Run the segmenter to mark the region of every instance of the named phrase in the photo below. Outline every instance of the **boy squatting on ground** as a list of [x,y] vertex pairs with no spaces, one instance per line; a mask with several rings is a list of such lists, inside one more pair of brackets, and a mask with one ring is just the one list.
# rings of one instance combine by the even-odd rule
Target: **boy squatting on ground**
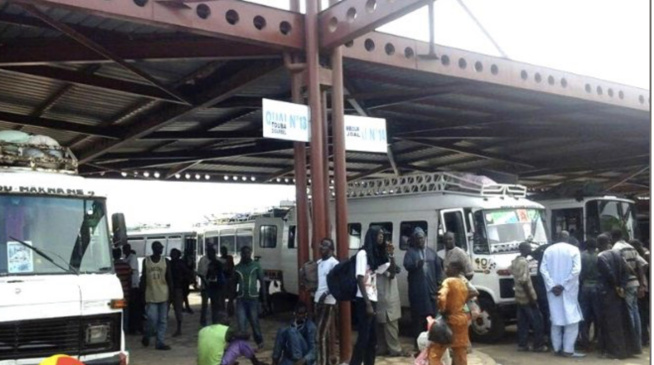
[[249,358],[253,365],[267,365],[256,358],[254,350],[247,341],[248,335],[240,333],[229,326],[229,320],[225,312],[219,312],[213,321],[213,325],[205,327],[200,330],[198,338],[198,356],[197,365],[234,365],[239,357],[244,357]]

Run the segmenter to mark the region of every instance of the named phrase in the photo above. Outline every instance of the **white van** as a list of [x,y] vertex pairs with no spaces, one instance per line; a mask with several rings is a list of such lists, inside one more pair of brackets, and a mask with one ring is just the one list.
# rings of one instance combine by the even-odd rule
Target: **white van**
[[[144,227],[146,228],[132,229],[127,231],[127,241],[130,245],[131,249],[135,252],[137,257],[140,271],[145,257],[152,255],[152,242],[159,241],[164,247],[163,255],[170,259],[170,253],[173,249],[177,249],[181,251],[184,258],[188,260],[187,265],[194,270],[197,268],[197,264],[200,258],[204,253],[201,248],[197,243],[198,239],[198,235],[196,231],[191,229],[179,229],[167,227],[158,228],[152,227],[152,228]],[[198,281],[195,285],[200,285]]]
[[617,228],[621,229],[627,240],[636,238],[640,238],[636,209],[634,201],[614,196],[590,196],[574,198],[536,198],[538,202],[545,206],[550,233],[550,237],[557,238],[562,230],[566,230],[580,242],[593,238],[602,233],[609,232],[613,229]]
[[[0,221],[0,364],[39,364],[45,358],[58,354],[73,356],[86,364],[119,365],[127,364],[128,360],[122,327],[122,309],[125,304],[121,285],[114,271],[105,198],[97,195],[86,180],[76,174],[77,162],[68,149],[0,142]],[[31,150],[29,156],[23,153]]]
[[[401,266],[407,247],[401,243],[401,236],[410,236],[415,227],[421,227],[427,234],[427,244],[437,251],[442,250],[440,236],[447,231],[455,232],[457,245],[465,250],[470,255],[475,272],[473,282],[480,292],[480,302],[483,312],[479,320],[473,324],[473,334],[478,340],[495,341],[503,335],[507,321],[515,317],[513,281],[509,271],[510,263],[518,253],[519,242],[530,240],[536,245],[547,243],[543,206],[525,198],[527,188],[516,185],[499,185],[480,177],[450,173],[436,173],[350,184],[348,197],[349,222],[348,226],[350,255],[354,254],[361,245],[367,229],[372,225],[381,225],[389,234],[389,238],[396,246],[396,260]],[[273,289],[280,286],[282,293],[298,294],[298,277],[295,209],[291,209],[284,217],[256,217],[246,223],[235,224],[241,228],[252,231],[254,255],[259,258]],[[403,270],[398,279],[402,306],[408,308],[408,288],[406,272]],[[220,227],[213,235],[218,236],[226,227]],[[333,223],[333,204],[331,212]]]

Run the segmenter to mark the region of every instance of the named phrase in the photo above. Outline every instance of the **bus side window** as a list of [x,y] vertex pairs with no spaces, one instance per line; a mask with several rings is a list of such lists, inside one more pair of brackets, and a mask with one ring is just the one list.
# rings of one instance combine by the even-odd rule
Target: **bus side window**
[[295,249],[296,247],[296,226],[290,226],[288,232],[288,248],[291,249]]
[[130,244],[131,248],[135,253],[136,257],[144,257],[145,255],[145,238],[143,237],[136,237],[132,238],[127,239],[129,244]]
[[205,239],[205,242],[206,248],[213,246],[216,250],[218,253],[219,251],[219,237],[209,237]]
[[428,231],[428,225],[426,221],[408,221],[400,223],[400,237],[399,248],[402,250],[407,250],[410,246],[414,230],[418,227],[422,229],[425,233],[425,237],[428,237],[427,233]]
[[[230,254],[232,254],[236,253],[235,244],[235,240],[234,231],[229,232],[231,233],[225,233],[221,232],[220,239],[220,247],[225,246]],[[207,241],[209,241],[208,238]]]
[[236,235],[236,249],[240,254],[241,249],[246,246],[250,247],[254,252],[254,247],[252,246],[253,240],[253,233],[252,229],[238,229]]
[[277,226],[273,225],[262,225],[260,228],[259,243],[259,247],[264,248],[276,248],[277,242]]
[[378,223],[370,223],[369,228],[373,226],[379,226],[383,228],[384,232],[384,237],[387,242],[392,242],[393,223],[389,222],[380,222]]
[[461,211],[444,212],[443,214],[445,227],[445,232],[451,232],[455,234],[455,244],[462,249],[467,252],[468,250],[466,242],[467,235],[465,225],[464,219]]
[[170,256],[170,252],[174,249],[178,249],[178,250],[182,251],[182,237],[180,236],[169,236],[167,242],[167,256]]
[[358,249],[361,247],[361,243],[362,227],[360,223],[349,223],[348,226],[349,245],[349,249]]

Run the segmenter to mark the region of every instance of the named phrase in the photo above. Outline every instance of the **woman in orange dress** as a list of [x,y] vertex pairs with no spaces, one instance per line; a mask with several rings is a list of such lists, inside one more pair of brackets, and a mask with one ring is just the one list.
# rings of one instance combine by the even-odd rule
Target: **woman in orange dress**
[[450,262],[445,271],[448,278],[443,282],[438,294],[438,302],[439,312],[446,317],[447,322],[453,333],[453,340],[451,344],[447,345],[432,343],[429,348],[429,365],[442,365],[441,360],[444,353],[451,346],[453,350],[453,365],[467,365],[467,348],[469,343],[468,324],[468,318],[464,311],[464,306],[468,299],[469,294],[465,282],[458,277],[465,270],[459,262]]

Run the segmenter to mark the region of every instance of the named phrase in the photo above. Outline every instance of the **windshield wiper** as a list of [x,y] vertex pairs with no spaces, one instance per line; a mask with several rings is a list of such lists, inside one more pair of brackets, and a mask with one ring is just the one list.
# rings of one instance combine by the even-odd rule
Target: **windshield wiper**
[[[68,263],[67,264],[69,268],[67,269],[60,265],[55,262],[50,256],[33,246],[28,244],[27,243],[12,236],[9,237],[9,238],[32,250],[47,260],[54,265],[67,272],[70,272],[79,275],[79,272],[73,267]],[[65,262],[60,256],[59,258]]]

